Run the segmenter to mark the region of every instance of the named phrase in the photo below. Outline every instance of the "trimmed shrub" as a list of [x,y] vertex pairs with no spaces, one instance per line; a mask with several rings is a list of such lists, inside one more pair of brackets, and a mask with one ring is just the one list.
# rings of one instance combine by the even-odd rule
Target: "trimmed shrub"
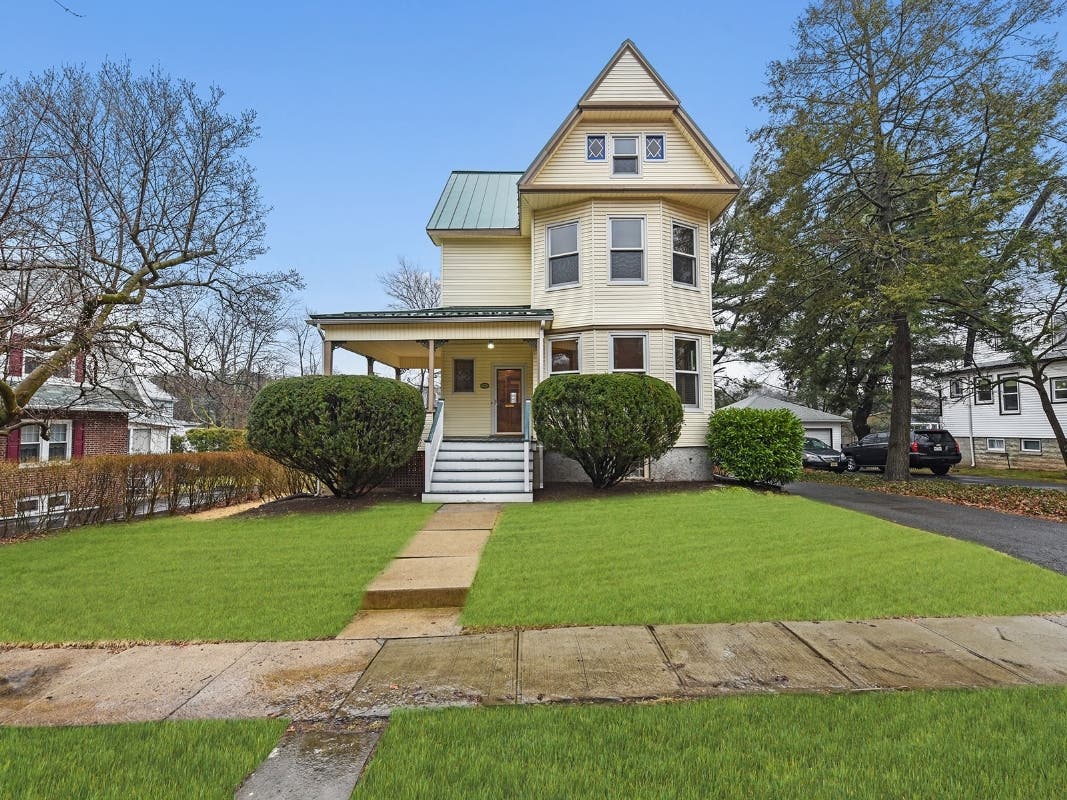
[[188,430],[186,437],[196,452],[230,452],[248,449],[245,430],[220,427],[207,427]]
[[577,461],[597,488],[608,488],[616,484],[650,458],[659,458],[673,446],[680,433],[683,416],[682,406],[676,390],[661,380],[645,375],[620,373],[616,374],[561,375],[548,378],[537,387],[532,400],[533,418],[538,437],[545,447]]
[[714,465],[743,482],[779,485],[795,480],[802,474],[802,451],[805,434],[801,421],[790,411],[783,409],[766,410],[745,408],[728,408],[715,413],[710,417],[707,437],[708,455]]
[[172,434],[170,437],[170,448],[169,452],[174,453],[181,453],[189,451],[189,444],[188,440],[185,436],[178,434]]
[[268,385],[257,394],[249,413],[248,443],[252,448],[287,466],[318,477],[337,497],[352,497],[361,495],[380,483],[415,454],[425,422],[425,413],[421,393],[412,386],[396,380],[374,376],[339,376],[290,377]]

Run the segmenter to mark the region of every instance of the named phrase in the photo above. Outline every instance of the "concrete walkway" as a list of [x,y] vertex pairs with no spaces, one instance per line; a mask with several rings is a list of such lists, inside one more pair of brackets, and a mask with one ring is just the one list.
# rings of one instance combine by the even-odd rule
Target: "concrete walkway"
[[400,554],[367,586],[360,611],[348,626],[338,635],[337,639],[396,638],[451,635],[460,633],[459,615],[475,577],[483,548],[499,518],[502,507],[498,504],[447,504],[441,506]]
[[785,486],[788,493],[850,509],[911,527],[977,543],[1067,575],[1067,525],[1052,521],[993,511],[922,498],[876,492],[839,485],[800,481]]
[[408,639],[139,646],[119,651],[65,648],[0,650],[0,725],[94,724],[171,719],[285,717],[304,722],[345,724],[363,718],[385,716],[395,707],[687,698],[754,692],[825,692],[1044,684],[1067,685],[1067,616],[1022,616],[994,618],[935,618],[855,621],[580,627]]

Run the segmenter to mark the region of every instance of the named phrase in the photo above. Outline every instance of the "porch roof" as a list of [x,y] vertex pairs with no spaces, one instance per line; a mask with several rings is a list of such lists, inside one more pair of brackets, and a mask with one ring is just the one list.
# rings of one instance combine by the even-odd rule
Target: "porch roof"
[[353,311],[329,314],[311,314],[310,319],[311,324],[352,323],[394,323],[440,321],[463,322],[490,321],[509,321],[552,320],[553,314],[552,309],[534,309],[529,306],[448,306],[425,309],[409,309],[378,311]]

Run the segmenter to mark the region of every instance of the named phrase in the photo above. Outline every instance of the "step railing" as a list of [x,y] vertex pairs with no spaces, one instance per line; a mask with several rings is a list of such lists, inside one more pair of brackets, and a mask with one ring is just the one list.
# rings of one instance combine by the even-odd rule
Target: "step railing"
[[523,482],[524,492],[532,492],[532,481],[530,457],[530,450],[532,435],[532,403],[531,399],[527,398],[524,403],[523,416]]
[[434,469],[443,438],[444,424],[444,411],[445,403],[444,399],[438,399],[435,408],[429,433],[426,440],[425,453],[425,467],[424,490],[430,491]]

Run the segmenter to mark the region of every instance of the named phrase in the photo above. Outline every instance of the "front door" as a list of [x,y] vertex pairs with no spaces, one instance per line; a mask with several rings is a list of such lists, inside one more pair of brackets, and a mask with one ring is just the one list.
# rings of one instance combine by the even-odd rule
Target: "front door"
[[522,370],[518,368],[497,368],[496,373],[496,434],[522,434]]

